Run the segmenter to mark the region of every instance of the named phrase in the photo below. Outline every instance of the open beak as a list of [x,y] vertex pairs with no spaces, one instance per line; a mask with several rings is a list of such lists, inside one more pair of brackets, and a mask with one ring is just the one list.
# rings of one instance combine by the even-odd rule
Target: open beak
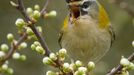
[[75,18],[76,20],[80,15],[80,1],[74,1],[76,2],[72,2],[68,3],[69,9],[70,9],[71,17]]

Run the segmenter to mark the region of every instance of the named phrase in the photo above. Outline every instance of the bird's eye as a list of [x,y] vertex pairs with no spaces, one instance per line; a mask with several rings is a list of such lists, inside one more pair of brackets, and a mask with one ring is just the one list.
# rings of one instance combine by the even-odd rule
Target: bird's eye
[[83,8],[87,8],[93,3],[91,1],[87,1],[83,3],[81,7]]

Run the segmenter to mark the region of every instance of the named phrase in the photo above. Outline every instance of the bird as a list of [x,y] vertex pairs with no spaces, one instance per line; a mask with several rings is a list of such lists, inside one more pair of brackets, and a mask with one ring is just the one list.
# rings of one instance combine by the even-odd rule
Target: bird
[[96,0],[66,0],[69,11],[69,13],[65,19],[63,25],[59,34],[59,40],[58,40],[61,47],[66,49],[69,57],[75,61],[78,60],[82,61],[85,65],[86,64],[90,61],[92,61],[96,63],[108,52],[111,47],[112,44],[115,38],[115,35],[113,30],[112,25],[109,19],[109,17],[103,6]]

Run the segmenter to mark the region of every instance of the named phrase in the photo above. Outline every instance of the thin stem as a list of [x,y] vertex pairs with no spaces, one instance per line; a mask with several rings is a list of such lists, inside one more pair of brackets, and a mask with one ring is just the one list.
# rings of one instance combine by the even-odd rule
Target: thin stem
[[45,3],[43,8],[40,13],[41,13],[42,17],[46,12],[46,9],[48,5],[50,2],[50,0],[47,0]]
[[[116,68],[115,68],[109,73],[106,75],[115,75],[122,70],[123,66],[119,64]],[[132,53],[128,58],[128,59],[131,63],[134,59],[134,53]]]
[[7,54],[3,59],[3,60],[0,61],[0,65],[1,65],[7,60],[11,58],[13,54],[16,50],[19,45],[27,38],[27,34],[25,32],[19,39],[17,43],[18,44],[14,44],[14,42],[11,46],[11,48]]

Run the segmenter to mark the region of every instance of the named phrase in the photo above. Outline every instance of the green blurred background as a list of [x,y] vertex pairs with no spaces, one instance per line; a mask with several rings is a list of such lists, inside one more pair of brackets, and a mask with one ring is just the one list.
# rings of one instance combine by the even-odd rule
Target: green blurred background
[[[100,0],[100,1],[107,11],[113,25],[114,30],[116,34],[116,39],[113,45],[111,50],[107,53],[103,59],[97,64],[96,69],[95,71],[96,75],[104,75],[111,69],[118,64],[122,55],[127,56],[129,56],[133,51],[134,53],[134,49],[131,45],[131,44],[134,39],[134,24],[132,24],[132,19],[134,18],[125,11],[121,9],[119,8],[121,7],[109,3],[108,0]],[[56,51],[60,48],[59,47],[57,40],[58,38],[58,34],[62,25],[64,19],[68,12],[65,1],[63,0],[51,0],[51,1],[48,7],[48,11],[55,10],[56,10],[58,14],[56,18],[49,18],[45,20],[41,19],[39,23],[37,23],[37,25],[41,25],[43,28],[43,36],[46,37],[47,45],[48,43],[49,48],[55,52]],[[18,61],[14,60],[10,60],[9,66],[13,68],[14,70],[14,75],[45,75],[46,69],[49,67],[45,65],[43,65],[42,60],[42,56],[30,50],[32,49],[28,48],[20,52],[23,54],[26,54],[27,56],[27,61],[23,62]],[[0,0],[0,40],[0,44],[4,43],[8,43],[9,44],[6,39],[6,34],[9,33],[15,33],[13,34],[17,37],[15,38],[18,39],[17,28],[16,30],[15,23],[16,19],[23,16],[18,12],[18,11],[9,4],[9,0]],[[42,5],[41,6],[41,8],[46,0],[24,0],[25,6],[28,7],[32,7],[36,4]],[[127,2],[131,5],[132,5],[134,4],[134,0],[127,0]],[[130,73],[132,73],[129,75],[134,75],[134,72],[131,71]],[[32,43],[31,41],[29,44],[29,48],[30,47],[30,43]],[[15,1],[17,0],[12,0]]]

